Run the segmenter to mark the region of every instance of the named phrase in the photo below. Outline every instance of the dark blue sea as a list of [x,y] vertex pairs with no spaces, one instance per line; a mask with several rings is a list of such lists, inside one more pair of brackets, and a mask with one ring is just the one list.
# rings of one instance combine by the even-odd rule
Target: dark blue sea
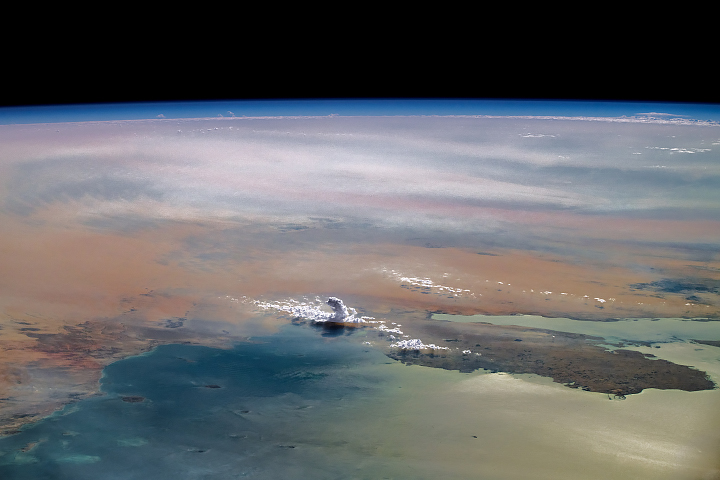
[[68,479],[146,479],[325,478],[382,478],[389,466],[381,455],[376,458],[353,447],[350,430],[364,421],[356,416],[381,396],[391,380],[380,372],[390,360],[381,353],[344,334],[335,335],[313,328],[288,325],[277,334],[240,344],[227,350],[190,345],[163,345],[146,354],[121,360],[106,367],[100,384],[103,395],[72,404],[43,421],[25,427],[21,433],[0,439],[0,480]]

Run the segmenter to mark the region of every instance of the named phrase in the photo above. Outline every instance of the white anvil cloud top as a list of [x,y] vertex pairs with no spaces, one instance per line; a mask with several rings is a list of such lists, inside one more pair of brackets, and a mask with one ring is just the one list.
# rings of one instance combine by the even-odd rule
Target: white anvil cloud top
[[[292,299],[268,302],[264,301],[253,301],[258,307],[264,310],[275,310],[290,314],[295,317],[302,318],[317,323],[380,323],[372,317],[366,316],[360,316],[354,308],[346,306],[342,300],[336,297],[329,297],[324,303],[318,296],[312,301],[305,299],[303,301]],[[323,309],[323,303],[331,307],[332,312],[328,312]]]
[[[317,297],[312,301],[305,299],[301,301],[293,299],[267,302],[256,300],[252,302],[263,310],[273,310],[290,314],[295,317],[304,319],[319,324],[364,324],[383,333],[388,341],[392,342],[390,347],[405,350],[449,350],[449,348],[436,345],[432,343],[426,345],[421,339],[411,339],[400,329],[401,325],[391,322],[392,327],[388,327],[385,320],[377,320],[373,317],[365,316],[359,316],[354,308],[346,306],[342,300],[336,297],[329,297],[325,303],[331,307],[332,313],[323,310],[321,298]],[[471,350],[465,350],[463,354],[471,354]]]

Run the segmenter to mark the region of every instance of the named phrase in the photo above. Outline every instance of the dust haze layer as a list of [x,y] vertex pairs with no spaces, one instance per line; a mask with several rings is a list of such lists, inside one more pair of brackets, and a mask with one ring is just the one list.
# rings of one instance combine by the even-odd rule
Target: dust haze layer
[[[720,128],[712,124],[593,121],[573,119],[438,117],[298,117],[94,122],[0,126],[1,230],[0,411],[3,432],[10,433],[66,404],[95,394],[105,365],[167,343],[191,343],[224,348],[276,330],[292,318],[257,308],[262,302],[338,297],[361,313],[424,335],[425,343],[442,341],[471,327],[427,324],[429,314],[537,315],[595,321],[653,317],[718,320],[720,209]],[[497,351],[510,352],[498,370],[554,376],[518,357],[521,341],[503,347],[497,340]],[[588,374],[587,345],[563,348],[562,359],[580,366],[567,369],[566,384]],[[443,360],[394,351],[389,356],[434,367]],[[675,372],[652,388],[681,388]],[[639,391],[608,386],[596,390],[629,394]],[[652,363],[647,355],[626,354],[633,362]],[[689,359],[670,368],[696,368]],[[484,326],[498,333],[514,330]],[[474,368],[489,368],[485,358]]]

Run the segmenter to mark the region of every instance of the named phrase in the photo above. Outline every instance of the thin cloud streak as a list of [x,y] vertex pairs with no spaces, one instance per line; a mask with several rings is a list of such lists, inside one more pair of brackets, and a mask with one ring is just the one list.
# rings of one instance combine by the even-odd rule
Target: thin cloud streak
[[[75,201],[92,205],[95,211],[121,210],[132,204],[146,204],[145,215],[195,214],[206,217],[230,217],[339,215],[411,225],[439,221],[477,229],[477,218],[487,218],[486,209],[493,208],[623,214],[671,208],[713,209],[719,202],[720,171],[715,129],[697,127],[691,136],[681,136],[687,126],[579,122],[575,121],[471,118],[342,118],[247,120],[229,125],[227,120],[182,121],[173,126],[166,122],[122,123],[109,136],[106,125],[87,125],[83,135],[70,135],[61,147],[44,140],[51,132],[38,131],[37,151],[24,151],[24,158],[11,160],[6,208],[25,215],[55,202]],[[698,152],[693,155],[669,155],[678,150]],[[663,146],[656,146],[659,131],[663,132]],[[664,169],[648,169],[648,165],[664,165]],[[86,130],[98,130],[96,137]]]

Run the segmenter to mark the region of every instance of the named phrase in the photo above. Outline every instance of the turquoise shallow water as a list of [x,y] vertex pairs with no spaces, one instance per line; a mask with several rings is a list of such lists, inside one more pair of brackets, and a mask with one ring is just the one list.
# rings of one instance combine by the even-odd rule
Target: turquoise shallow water
[[484,322],[496,325],[513,325],[581,334],[602,337],[610,343],[627,342],[639,342],[662,343],[693,340],[720,340],[720,321],[704,321],[676,318],[632,318],[607,322],[600,322],[576,320],[568,318],[546,317],[534,315],[515,315],[505,316],[473,315],[469,316],[441,314],[435,314],[431,317],[436,320],[466,323],[475,322]]
[[[364,342],[373,338],[361,329],[328,331],[304,325],[286,325],[276,334],[226,350],[190,345],[163,345],[146,354],[121,360],[106,367],[101,383],[102,396],[78,402],[12,436],[0,439],[0,480],[69,479],[329,479],[536,478],[539,472],[556,479],[587,478],[700,478],[713,469],[717,442],[717,390],[696,392],[650,390],[621,401],[609,401],[605,395],[567,388],[546,378],[477,372],[467,373],[399,364]],[[674,341],[659,348],[641,347],[679,363],[694,365],[717,376],[717,348]]]
[[328,437],[328,425],[343,425],[353,417],[354,406],[365,404],[382,393],[380,386],[389,381],[372,368],[390,362],[384,355],[344,336],[324,336],[320,330],[288,325],[278,334],[227,350],[187,345],[163,345],[147,354],[121,360],[106,367],[101,383],[104,396],[81,401],[34,425],[26,427],[22,433],[0,440],[0,476],[3,480],[22,479],[141,479],[307,478],[341,478],[361,464],[366,475],[386,468],[382,460],[374,462],[365,455],[343,447],[343,428]]

